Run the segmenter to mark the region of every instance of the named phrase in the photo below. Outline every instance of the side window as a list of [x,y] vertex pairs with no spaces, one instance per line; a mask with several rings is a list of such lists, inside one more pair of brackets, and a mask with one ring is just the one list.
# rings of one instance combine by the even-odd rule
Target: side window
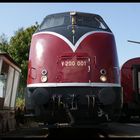
[[3,98],[5,97],[6,83],[6,77],[7,79],[6,75],[0,75],[0,97]]
[[138,71],[138,92],[140,95],[140,71]]
[[0,80],[0,97],[5,97],[6,93],[6,89],[7,79],[8,74],[9,66],[5,61],[3,61],[1,67]]
[[135,94],[140,94],[140,66],[138,65],[134,65],[132,68],[132,72],[133,78],[132,76],[133,82],[133,90],[137,93]]

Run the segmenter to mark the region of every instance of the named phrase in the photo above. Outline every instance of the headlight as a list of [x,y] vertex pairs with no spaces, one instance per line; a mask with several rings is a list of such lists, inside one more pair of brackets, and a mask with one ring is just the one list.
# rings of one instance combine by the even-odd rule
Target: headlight
[[48,80],[47,76],[41,76],[41,82],[46,82]]
[[100,75],[100,80],[103,82],[107,81],[107,77],[103,75],[101,77]]

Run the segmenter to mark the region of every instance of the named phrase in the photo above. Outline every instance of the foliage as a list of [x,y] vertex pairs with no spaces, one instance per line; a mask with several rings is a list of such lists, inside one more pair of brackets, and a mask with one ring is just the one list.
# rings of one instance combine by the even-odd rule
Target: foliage
[[32,26],[24,30],[23,28],[19,29],[15,34],[15,36],[13,36],[10,40],[9,46],[8,48],[8,52],[11,57],[17,62],[18,65],[19,63],[22,71],[21,80],[22,78],[21,83],[24,87],[25,83],[26,85],[27,71],[28,60],[30,45],[32,35],[35,31],[37,27],[36,26]]
[[18,97],[16,99],[16,108],[19,108],[23,110],[25,105],[25,99]]
[[6,52],[7,52],[9,44],[8,45],[8,41],[6,35],[3,33],[0,37],[0,50]]
[[23,28],[18,29],[15,33],[14,36],[13,35],[8,43],[6,36],[4,34],[0,36],[0,50],[3,51],[7,52],[15,61],[20,67],[22,72],[21,71],[20,84],[20,92],[24,93],[24,89],[26,85],[27,73],[28,59],[30,46],[32,34],[34,33],[38,26],[37,22],[34,26],[33,24],[32,26],[25,29]]

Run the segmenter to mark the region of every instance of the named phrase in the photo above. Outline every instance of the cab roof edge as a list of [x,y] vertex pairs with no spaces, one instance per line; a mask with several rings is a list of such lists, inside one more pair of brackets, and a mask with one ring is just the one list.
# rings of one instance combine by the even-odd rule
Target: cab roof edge
[[72,16],[76,15],[76,11],[71,11],[73,12],[70,12],[71,17]]

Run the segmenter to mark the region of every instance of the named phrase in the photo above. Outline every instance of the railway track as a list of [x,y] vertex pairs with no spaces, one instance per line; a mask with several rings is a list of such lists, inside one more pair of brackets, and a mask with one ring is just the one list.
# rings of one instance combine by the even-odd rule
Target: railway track
[[49,129],[44,125],[37,125],[37,124],[33,126],[23,126],[13,131],[6,133],[0,135],[0,138],[37,138],[56,139],[69,139],[71,140],[75,138],[78,139],[89,139],[98,138],[140,138],[140,123],[119,123],[113,122],[115,123],[109,123],[103,124],[99,127],[91,128],[69,128],[53,129]]
[[19,127],[21,128],[17,128],[16,130],[2,134],[1,133],[0,138],[47,138],[48,134],[48,129],[45,127]]

